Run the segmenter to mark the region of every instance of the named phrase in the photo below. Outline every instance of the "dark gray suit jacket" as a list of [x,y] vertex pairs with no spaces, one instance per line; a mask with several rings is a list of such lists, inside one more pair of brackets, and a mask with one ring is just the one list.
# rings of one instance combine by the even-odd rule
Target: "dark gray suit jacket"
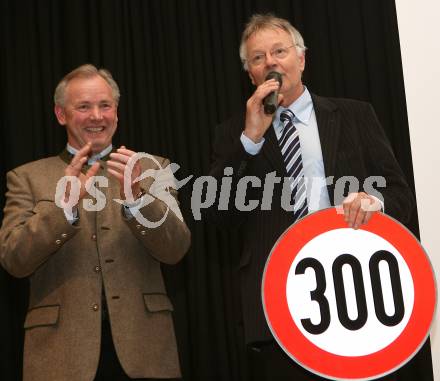
[[[327,187],[332,205],[338,205],[342,200],[335,200],[335,184],[337,179],[347,176],[355,176],[359,181],[360,187],[359,192],[363,190],[364,180],[370,176],[383,176],[386,180],[386,188],[377,188],[383,195],[386,213],[403,223],[407,223],[415,204],[414,197],[394,156],[389,143],[380,125],[372,107],[367,103],[353,100],[326,98],[312,95],[318,126],[326,177],[334,176],[333,183]],[[281,206],[282,184],[275,184],[271,210],[263,210],[259,207],[249,212],[240,212],[234,208],[234,198],[232,194],[229,211],[219,211],[216,204],[208,210],[207,216],[222,227],[242,227],[243,249],[240,260],[240,274],[243,315],[246,343],[271,340],[272,336],[265,320],[261,299],[261,281],[266,260],[274,244],[284,230],[294,222],[292,212],[285,211]],[[225,167],[232,167],[234,171],[234,183],[244,176],[258,176],[264,184],[265,174],[275,171],[278,176],[283,178],[287,176],[284,164],[273,127],[267,130],[263,147],[260,153],[255,156],[249,155],[244,149],[239,137],[244,129],[244,115],[240,115],[218,126],[214,148],[214,160],[210,173],[220,181]],[[247,194],[249,199],[261,200],[262,188],[249,188]]]

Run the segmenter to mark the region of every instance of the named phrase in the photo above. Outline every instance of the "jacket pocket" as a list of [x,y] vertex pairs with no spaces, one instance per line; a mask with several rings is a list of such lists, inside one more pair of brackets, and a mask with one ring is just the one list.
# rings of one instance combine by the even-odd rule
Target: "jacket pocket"
[[28,329],[37,327],[52,326],[57,324],[59,319],[59,313],[60,305],[49,305],[47,306],[41,306],[30,309],[27,314],[24,325],[24,329]]
[[156,293],[152,294],[143,294],[145,306],[147,310],[147,311],[151,312],[170,311],[170,312],[174,310],[172,304],[170,300],[166,294]]
[[54,201],[50,200],[42,199],[40,200],[38,200],[33,209],[33,213],[36,214],[40,212],[49,210],[53,209],[55,205]]

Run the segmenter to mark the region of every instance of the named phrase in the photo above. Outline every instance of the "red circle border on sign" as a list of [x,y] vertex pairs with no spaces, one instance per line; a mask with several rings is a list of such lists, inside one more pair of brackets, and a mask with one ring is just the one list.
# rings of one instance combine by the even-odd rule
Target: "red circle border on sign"
[[366,380],[386,375],[402,366],[414,356],[427,338],[435,311],[436,289],[434,275],[429,259],[418,241],[409,230],[392,218],[382,213],[375,213],[367,225],[363,225],[360,229],[378,235],[393,245],[402,256],[410,270],[414,285],[414,306],[408,322],[402,333],[390,344],[381,350],[368,355],[351,357],[333,354],[318,347],[307,339],[296,325],[291,315],[287,302],[286,288],[288,275],[291,265],[303,246],[315,237],[328,231],[347,227],[343,214],[339,214],[336,208],[329,208],[312,214],[300,220],[285,231],[274,246],[267,260],[263,276],[262,289],[263,307],[269,327],[276,340],[289,356],[305,368],[324,377],[340,379]]

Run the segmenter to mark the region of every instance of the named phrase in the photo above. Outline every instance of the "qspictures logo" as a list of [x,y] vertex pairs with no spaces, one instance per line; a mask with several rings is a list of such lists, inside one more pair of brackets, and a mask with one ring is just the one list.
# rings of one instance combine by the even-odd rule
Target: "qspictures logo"
[[[295,199],[295,186],[298,182],[289,177],[278,177],[275,171],[266,174],[264,179],[254,176],[244,176],[237,179],[235,189],[233,193],[234,172],[232,167],[224,167],[223,176],[220,180],[212,176],[201,176],[194,179],[194,175],[190,175],[178,182],[174,175],[181,167],[176,163],[171,163],[164,168],[155,157],[147,153],[139,152],[132,156],[128,162],[124,172],[124,188],[125,200],[113,199],[114,202],[124,205],[128,214],[134,217],[138,223],[147,228],[155,228],[161,226],[171,211],[182,221],[184,220],[175,197],[171,194],[171,188],[177,191],[186,185],[192,180],[191,203],[191,211],[195,220],[202,220],[202,210],[212,207],[217,200],[217,210],[226,211],[233,208],[241,212],[249,212],[259,208],[263,210],[271,210],[274,200],[273,196],[275,184],[282,184],[281,200],[276,200],[284,210],[293,212],[302,206]],[[361,184],[355,176],[344,176],[335,180],[333,175],[325,178],[317,177],[304,177],[304,183],[308,194],[307,203],[310,211],[319,210],[319,202],[324,188],[334,183],[334,195],[335,203],[341,203],[344,198],[344,192],[355,193],[362,190],[375,198],[377,202],[371,204],[367,199],[361,201],[361,207],[367,211],[373,211],[380,210],[383,196],[376,188],[383,188],[387,185],[384,176],[370,176]],[[64,176],[57,183],[55,198],[56,205],[63,209],[70,215],[78,204],[81,186],[80,180],[74,176]],[[107,200],[104,194],[99,188],[108,187],[108,178],[104,176],[93,176],[86,181],[85,186],[86,192],[95,199],[85,197],[82,201],[83,208],[88,211],[102,211],[106,206]],[[156,168],[147,169],[132,182],[139,182],[150,177],[153,181],[145,194],[140,199],[135,200],[131,190],[133,169],[136,163],[143,159],[148,159],[154,162]],[[166,207],[162,217],[156,221],[151,221],[142,214],[142,209],[157,200],[162,201]],[[248,198],[248,192],[250,188],[261,189],[261,200]],[[70,187],[69,200],[64,199],[67,187]]]

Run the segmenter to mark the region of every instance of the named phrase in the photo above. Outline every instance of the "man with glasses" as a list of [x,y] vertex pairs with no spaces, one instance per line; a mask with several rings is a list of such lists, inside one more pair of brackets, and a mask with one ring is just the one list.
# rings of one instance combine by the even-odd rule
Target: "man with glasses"
[[[274,172],[279,179],[289,178],[292,195],[293,211],[282,208],[283,181],[274,181],[270,208],[258,208],[248,211],[234,209],[232,200],[229,210],[219,212],[216,204],[207,214],[221,226],[240,226],[242,230],[243,248],[240,260],[240,275],[243,321],[251,372],[257,380],[314,380],[321,379],[298,366],[276,344],[265,320],[261,299],[261,281],[266,260],[274,244],[284,230],[297,220],[311,212],[342,203],[347,225],[355,229],[368,222],[374,212],[381,209],[403,223],[407,222],[416,203],[371,106],[365,102],[321,97],[311,93],[302,83],[302,76],[305,66],[305,48],[302,36],[288,21],[270,15],[253,15],[242,34],[240,54],[244,67],[256,89],[247,102],[245,114],[232,118],[218,127],[214,150],[214,160],[210,173],[219,180],[224,176],[226,167],[232,167],[235,184],[245,176],[257,176],[263,185],[267,174]],[[339,197],[335,188],[336,180],[344,176],[350,176],[358,180],[360,188],[350,193],[342,191]],[[384,177],[387,185],[376,192],[368,192],[363,182],[372,175]],[[278,107],[274,114],[265,114],[264,99],[273,92],[278,92]],[[262,200],[264,186],[247,188],[247,200]],[[391,375],[386,379],[396,379]]]

